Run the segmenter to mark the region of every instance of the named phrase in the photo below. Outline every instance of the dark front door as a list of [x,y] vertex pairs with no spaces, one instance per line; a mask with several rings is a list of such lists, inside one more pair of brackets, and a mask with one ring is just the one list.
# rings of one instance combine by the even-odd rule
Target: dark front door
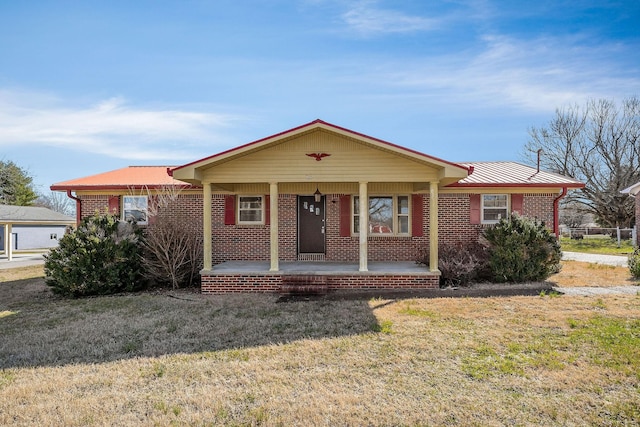
[[325,253],[325,197],[322,196],[320,202],[315,202],[314,196],[298,196],[298,249],[299,253]]

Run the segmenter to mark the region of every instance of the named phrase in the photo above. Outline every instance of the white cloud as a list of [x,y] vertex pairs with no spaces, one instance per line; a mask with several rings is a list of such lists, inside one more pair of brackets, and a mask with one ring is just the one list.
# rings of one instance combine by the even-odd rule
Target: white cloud
[[540,38],[532,40],[522,40],[499,36],[486,36],[479,51],[470,51],[415,61],[405,61],[401,71],[390,71],[385,75],[378,78],[392,83],[400,96],[411,96],[440,97],[443,103],[453,103],[457,105],[478,106],[514,107],[526,111],[551,111],[563,105],[583,102],[589,98],[623,98],[640,92],[640,80],[635,69],[626,69],[617,61],[610,59],[612,52],[621,46],[602,46],[588,45],[580,40],[569,40],[557,38]]
[[439,25],[439,20],[435,19],[409,15],[393,10],[377,8],[374,1],[360,1],[349,10],[342,15],[344,22],[352,29],[361,34],[370,35],[380,33],[402,33],[432,30]]
[[228,115],[205,112],[142,108],[129,105],[123,98],[110,98],[93,105],[80,107],[61,105],[60,101],[50,96],[34,93],[10,91],[0,91],[0,147],[26,147],[45,146],[72,149],[118,158],[137,160],[171,159],[179,161],[193,159],[199,145],[207,144],[209,151],[212,147],[224,145],[227,141],[221,141],[220,130],[238,119]]

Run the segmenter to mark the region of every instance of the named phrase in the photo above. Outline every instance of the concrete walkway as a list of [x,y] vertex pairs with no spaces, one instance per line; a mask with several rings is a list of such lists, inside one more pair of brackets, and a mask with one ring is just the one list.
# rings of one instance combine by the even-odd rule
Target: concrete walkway
[[617,286],[613,287],[554,287],[554,291],[560,292],[565,295],[574,296],[587,296],[610,295],[640,295],[640,286]]
[[586,253],[570,252],[563,252],[562,260],[569,260],[593,263],[617,266],[625,267],[629,266],[627,265],[628,257],[627,256],[613,255],[590,254]]
[[13,258],[10,262],[7,257],[3,255],[0,256],[0,269],[5,269],[21,267],[35,265],[40,265],[44,264],[44,259],[42,253],[31,253],[17,254],[13,253]]

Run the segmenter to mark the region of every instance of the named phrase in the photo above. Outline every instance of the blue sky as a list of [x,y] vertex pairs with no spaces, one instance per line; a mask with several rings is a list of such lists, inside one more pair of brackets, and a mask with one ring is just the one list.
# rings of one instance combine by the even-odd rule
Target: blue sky
[[48,194],[50,184],[131,165],[180,165],[318,119],[452,161],[519,160],[531,126],[542,126],[552,118],[556,108],[582,103],[591,98],[621,99],[640,94],[640,0],[604,1],[573,0],[507,1],[478,0],[432,1],[339,0],[23,1],[0,0],[0,160],[12,160],[32,174],[38,191]]

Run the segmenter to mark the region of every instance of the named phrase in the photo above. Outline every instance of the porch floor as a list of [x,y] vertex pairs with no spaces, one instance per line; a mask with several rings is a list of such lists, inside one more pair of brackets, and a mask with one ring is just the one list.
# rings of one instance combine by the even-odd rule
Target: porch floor
[[347,274],[352,275],[394,275],[423,275],[428,276],[439,275],[439,272],[431,272],[426,266],[410,261],[388,262],[368,262],[368,272],[359,272],[359,263],[355,262],[300,261],[284,262],[279,262],[279,271],[269,271],[271,264],[267,261],[228,261],[214,266],[212,270],[205,270],[201,272],[206,275],[251,274],[296,275],[343,275]]

